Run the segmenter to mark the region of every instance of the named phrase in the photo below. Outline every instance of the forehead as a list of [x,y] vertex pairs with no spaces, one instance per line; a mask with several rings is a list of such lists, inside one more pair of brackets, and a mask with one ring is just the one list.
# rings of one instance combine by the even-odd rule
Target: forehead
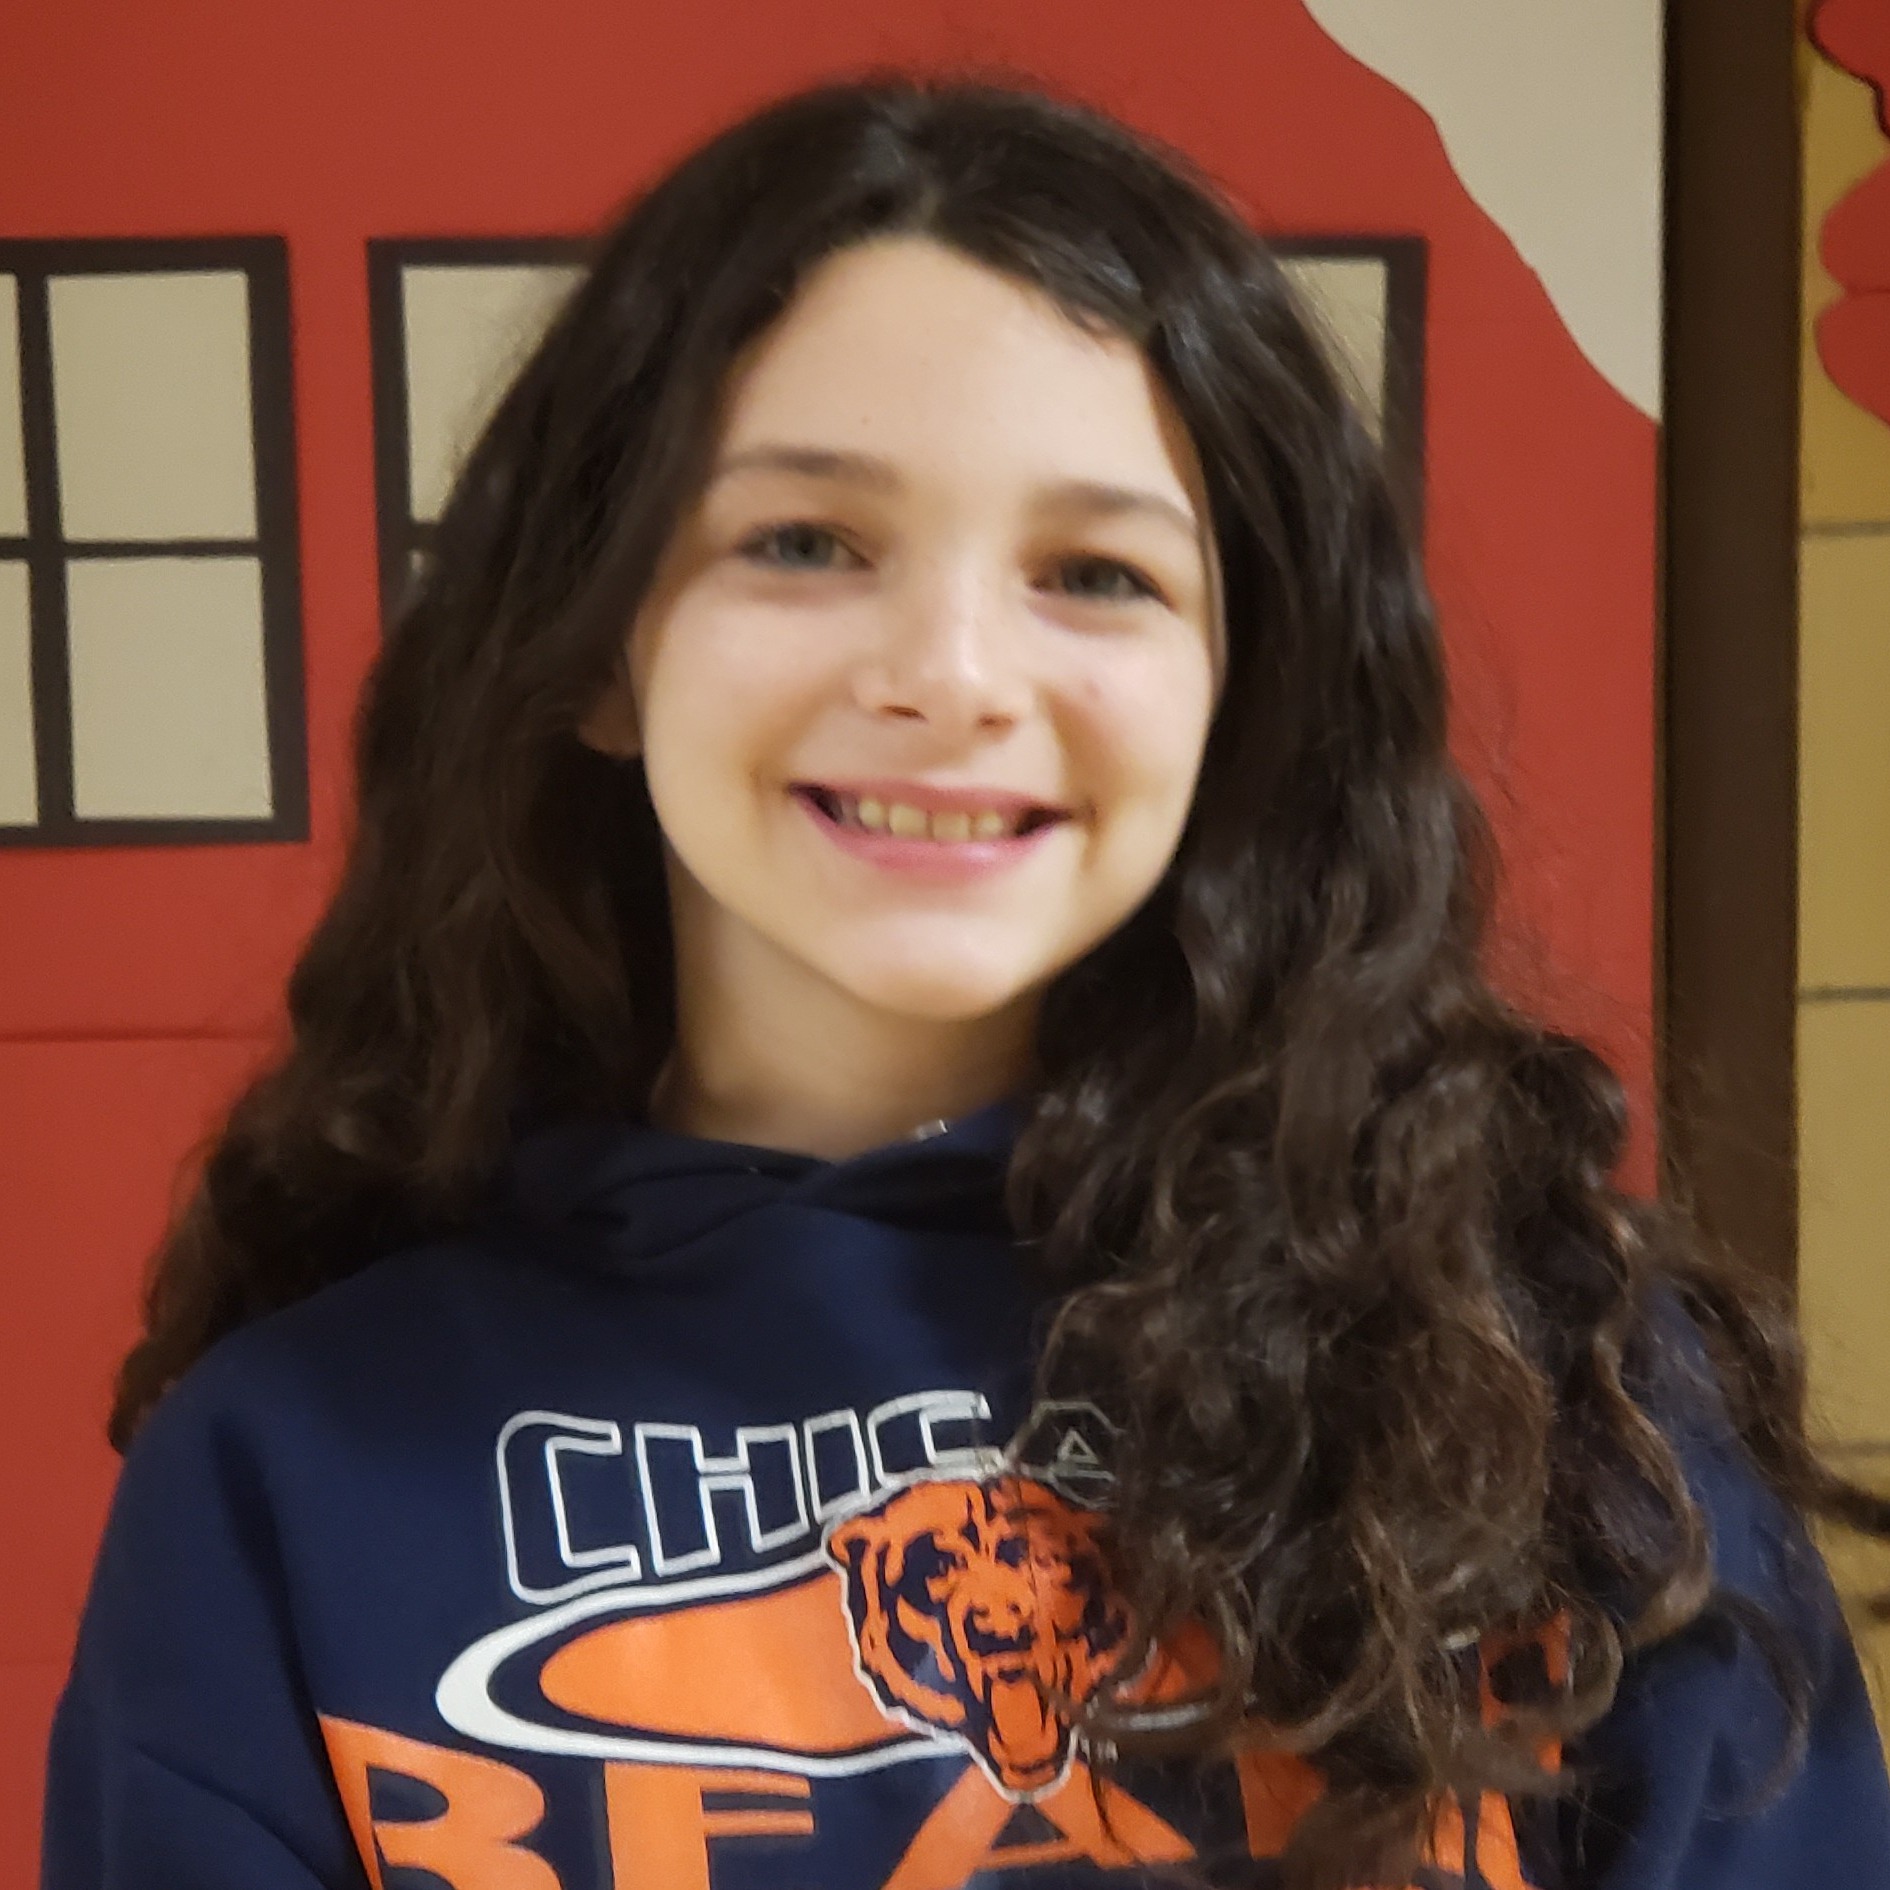
[[831,255],[813,270],[788,308],[736,364],[724,408],[720,459],[757,443],[791,442],[891,456],[920,472],[1128,480],[1189,500],[1200,488],[1193,447],[1165,391],[1143,354],[1124,336],[1081,328],[1043,293],[927,238],[876,239]]

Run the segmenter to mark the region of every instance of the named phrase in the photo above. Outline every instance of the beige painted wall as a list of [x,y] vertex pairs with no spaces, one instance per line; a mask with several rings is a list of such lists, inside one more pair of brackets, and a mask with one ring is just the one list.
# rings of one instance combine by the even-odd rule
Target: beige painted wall
[[1430,114],[1462,183],[1535,271],[1577,343],[1615,388],[1650,416],[1659,412],[1663,28],[1662,0],[1426,0],[1306,0],[1308,11],[1347,51],[1409,94]]
[[[1817,258],[1823,218],[1854,184],[1890,158],[1870,87],[1825,60],[1806,41],[1799,53],[1805,148],[1800,581],[1800,984],[1798,1051],[1801,1210],[1799,1291],[1811,1358],[1813,1415],[1841,1463],[1890,1484],[1890,425],[1851,403],[1823,371],[1810,327],[1839,291]],[[1890,1586],[1890,1556],[1832,1545],[1842,1586]],[[1890,1731],[1890,1628],[1866,1636],[1881,1716]]]

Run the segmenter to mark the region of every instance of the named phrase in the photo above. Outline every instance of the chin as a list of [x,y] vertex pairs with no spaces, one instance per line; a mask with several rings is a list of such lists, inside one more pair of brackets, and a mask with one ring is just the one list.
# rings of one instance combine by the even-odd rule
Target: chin
[[829,975],[860,1002],[897,1015],[944,1024],[968,1022],[991,1015],[1017,1001],[1030,988],[1028,980],[1016,978],[997,979],[968,977],[963,963],[932,968],[906,968],[863,979],[856,965],[845,977],[830,969]]

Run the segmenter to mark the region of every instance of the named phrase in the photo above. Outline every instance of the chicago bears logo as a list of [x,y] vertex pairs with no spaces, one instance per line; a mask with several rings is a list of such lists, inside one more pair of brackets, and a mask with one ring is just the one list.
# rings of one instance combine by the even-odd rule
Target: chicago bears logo
[[917,1482],[836,1523],[827,1536],[827,1553],[842,1573],[858,1671],[886,1712],[918,1728],[958,1736],[999,1789],[1020,1800],[1052,1789],[1066,1776],[1071,1754],[1071,1731],[1054,1700],[1083,1701],[1114,1670],[1127,1646],[1129,1617],[1110,1587],[1095,1533],[1096,1520],[1035,1479],[1007,1475],[988,1484],[951,1480]]

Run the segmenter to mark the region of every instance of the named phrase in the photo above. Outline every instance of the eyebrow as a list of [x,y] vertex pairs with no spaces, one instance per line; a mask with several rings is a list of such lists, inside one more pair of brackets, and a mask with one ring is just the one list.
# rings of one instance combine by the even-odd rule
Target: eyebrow
[[[879,490],[895,490],[902,482],[894,464],[877,456],[813,446],[765,444],[747,448],[720,461],[710,474],[710,486],[742,470],[765,470],[847,482]],[[1077,504],[1093,512],[1108,514],[1136,513],[1154,517],[1181,528],[1192,542],[1199,542],[1201,527],[1193,512],[1152,491],[1090,480],[1067,480],[1045,488],[1044,495],[1054,501]]]

